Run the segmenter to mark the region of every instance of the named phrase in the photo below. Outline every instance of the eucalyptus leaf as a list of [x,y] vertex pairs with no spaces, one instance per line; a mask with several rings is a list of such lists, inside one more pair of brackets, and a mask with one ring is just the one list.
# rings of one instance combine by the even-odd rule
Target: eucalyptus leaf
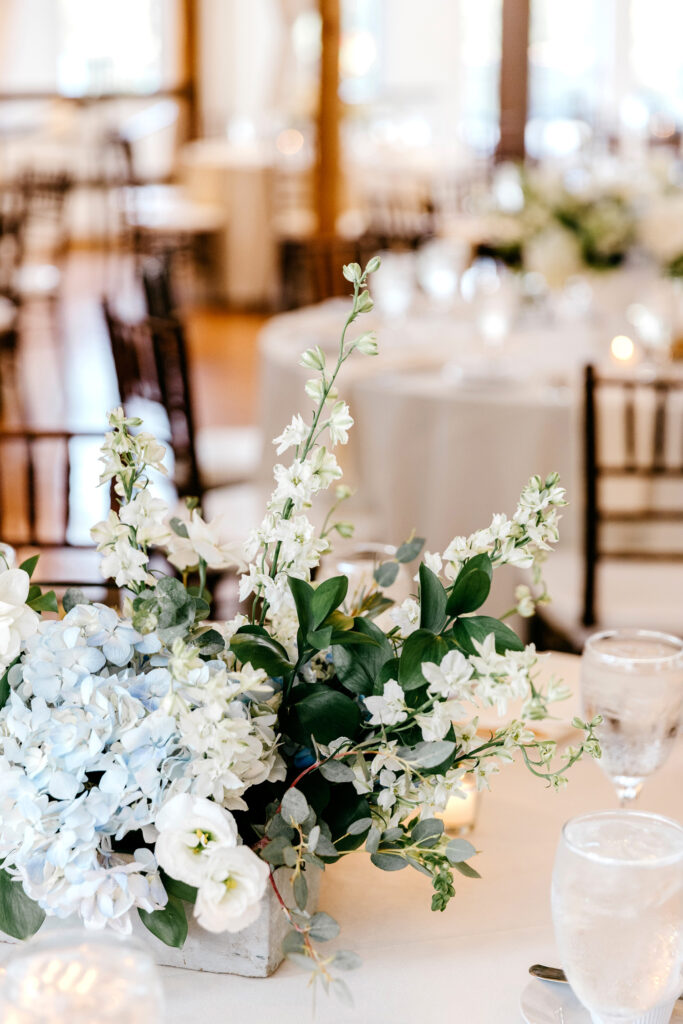
[[465,862],[459,861],[453,864],[454,869],[466,877],[473,878],[481,878],[481,874]]
[[186,524],[177,517],[172,517],[170,520],[170,524],[171,528],[176,535],[183,538],[188,539],[189,535]]
[[301,824],[305,819],[309,812],[309,807],[306,798],[302,792],[293,786],[285,792],[282,800],[280,812],[284,820],[288,822],[291,821],[297,824]]
[[339,760],[331,760],[323,763],[320,767],[320,772],[323,777],[329,781],[341,783],[354,781],[355,777],[353,770],[346,764]]
[[296,904],[300,910],[305,910],[308,899],[308,887],[306,879],[303,873],[300,873],[295,876],[293,883],[293,891]]
[[318,912],[312,916],[309,932],[312,939],[323,942],[332,940],[337,937],[340,931],[340,926],[331,916],[324,912]]
[[412,747],[402,747],[397,750],[398,756],[411,764],[417,765],[427,769],[435,768],[451,757],[455,750],[456,744],[452,741],[444,740],[440,741],[422,741]]
[[321,836],[320,825],[314,825],[311,829],[307,837],[306,843],[309,852],[314,853]]
[[421,552],[425,543],[425,538],[419,537],[415,537],[410,540],[400,545],[396,552],[396,558],[399,563],[408,563],[414,560]]
[[372,819],[368,817],[363,817],[354,821],[349,825],[347,830],[350,835],[360,835],[369,830],[372,826]]
[[316,855],[323,858],[328,857],[339,857],[339,852],[333,842],[323,834],[320,834],[316,847]]
[[332,966],[338,969],[345,970],[353,970],[359,968],[362,963],[361,958],[354,951],[340,950],[335,953],[332,963]]
[[305,947],[304,935],[294,929],[285,934],[282,944],[282,950],[285,955],[293,953],[302,953]]
[[366,840],[365,847],[368,853],[373,854],[378,850],[381,837],[381,832],[374,824],[371,828]]
[[77,606],[88,603],[86,596],[81,588],[69,587],[65,592],[62,601],[64,612],[67,613]]
[[399,564],[395,561],[388,561],[380,564],[374,572],[373,576],[377,584],[382,587],[389,587],[394,583],[398,575],[399,569]]
[[407,863],[404,857],[390,853],[376,852],[371,854],[371,860],[374,865],[385,871],[397,871],[407,867]]
[[443,820],[432,818],[430,819],[424,819],[418,822],[411,832],[411,836],[414,842],[421,843],[423,840],[442,836],[444,829],[444,825]]
[[455,864],[464,861],[468,859],[476,854],[476,850],[472,844],[466,840],[461,838],[457,838],[452,840],[447,844],[446,851],[446,856],[451,864]]
[[283,856],[284,862],[287,867],[294,868],[297,866],[299,860],[297,851],[291,846],[286,846],[283,851]]
[[266,836],[270,838],[283,837],[290,841],[294,838],[295,832],[293,828],[285,821],[281,814],[277,813],[269,821],[266,828]]

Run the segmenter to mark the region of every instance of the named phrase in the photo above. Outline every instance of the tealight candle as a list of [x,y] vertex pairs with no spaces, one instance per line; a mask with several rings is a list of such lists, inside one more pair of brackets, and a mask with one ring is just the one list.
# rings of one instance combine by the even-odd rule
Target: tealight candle
[[613,357],[619,364],[627,363],[633,360],[635,353],[635,345],[631,338],[625,335],[617,335],[612,340],[610,346],[610,350]]
[[44,1024],[86,1024],[124,1021],[128,1024],[162,1024],[163,994],[158,974],[149,952],[139,942],[113,934],[66,927],[36,938],[16,949],[7,960],[0,989],[0,1017],[7,1024],[28,1024],[37,1020]]
[[468,775],[461,781],[461,793],[451,797],[441,817],[444,823],[444,832],[451,837],[458,837],[469,834],[475,826],[480,797],[474,779]]

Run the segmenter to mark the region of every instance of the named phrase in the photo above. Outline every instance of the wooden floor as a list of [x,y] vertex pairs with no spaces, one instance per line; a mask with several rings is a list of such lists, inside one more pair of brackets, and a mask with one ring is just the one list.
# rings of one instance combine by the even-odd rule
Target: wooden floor
[[[106,411],[118,403],[116,380],[105,324],[101,312],[101,298],[106,294],[123,313],[132,317],[143,314],[142,296],[130,262],[96,252],[72,252],[65,268],[61,299],[55,320],[46,304],[36,303],[22,311],[22,331],[17,363],[17,380],[3,380],[3,424],[48,429],[98,429],[105,424]],[[257,406],[257,335],[267,318],[262,315],[188,306],[182,309],[188,335],[195,414],[198,426],[221,424],[237,425],[254,422]]]

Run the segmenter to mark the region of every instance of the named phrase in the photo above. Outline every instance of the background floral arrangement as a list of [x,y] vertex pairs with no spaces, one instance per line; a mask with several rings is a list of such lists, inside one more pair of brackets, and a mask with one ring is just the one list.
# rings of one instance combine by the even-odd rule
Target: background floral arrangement
[[677,276],[683,274],[683,236],[680,229],[683,198],[679,182],[671,179],[670,169],[653,164],[644,180],[622,180],[614,176],[602,177],[577,169],[565,175],[545,169],[521,168],[512,165],[502,168],[500,184],[487,194],[484,220],[477,243],[478,254],[501,259],[511,267],[545,274],[551,286],[559,286],[569,277],[587,270],[608,270],[620,266],[636,250],[657,263],[665,273]]
[[[337,375],[348,357],[377,353],[376,337],[368,332],[348,340],[349,327],[372,305],[366,282],[380,262],[374,258],[363,272],[355,263],[343,269],[354,295],[332,368],[319,347],[304,352],[301,363],[315,371],[305,390],[314,407],[310,423],[298,414],[275,441],[278,454],[291,453],[291,462],[275,467],[275,487],[262,523],[239,553],[226,546],[192,501],[180,519],[150,489],[150,471],[162,471],[163,447],[118,409],[102,451],[102,483],[113,480],[120,507],[92,530],[103,556],[102,571],[122,589],[122,613],[67,591],[61,618],[41,617],[40,612],[58,610],[54,597],[29,584],[36,559],[13,568],[7,550],[0,554],[0,840],[0,928],[21,939],[37,931],[46,915],[77,916],[89,927],[130,931],[132,910],[161,941],[180,947],[187,936],[187,906],[209,931],[237,931],[256,919],[268,884],[272,885],[292,925],[284,951],[343,996],[346,990],[334,971],[356,966],[356,955],[342,950],[328,956],[317,944],[336,937],[339,927],[326,913],[307,913],[307,874],[364,845],[381,870],[416,869],[431,879],[433,910],[443,910],[454,893],[454,872],[478,878],[468,861],[476,852],[469,842],[445,838],[439,813],[470,771],[482,787],[518,749],[532,772],[557,788],[565,783],[565,770],[585,752],[599,755],[593,725],[574,720],[586,737],[554,766],[555,744],[536,737],[526,723],[546,716],[548,702],[568,695],[556,679],[542,693],[533,680],[538,657],[503,621],[477,613],[489,595],[494,569],[506,563],[532,569],[532,586],[518,589],[518,610],[527,616],[545,595],[540,563],[558,536],[558,517],[565,498],[556,476],[531,479],[512,518],[496,514],[487,530],[454,539],[443,554],[425,554],[415,575],[415,595],[391,610],[392,623],[383,630],[375,620],[393,604],[385,594],[402,564],[416,562],[424,542],[412,537],[376,570],[374,585],[353,605],[344,575],[315,584],[310,577],[335,534],[349,536],[350,526],[329,514],[319,532],[306,515],[316,496],[336,485],[336,505],[348,496],[333,449],[346,442],[353,419],[336,390]],[[224,623],[211,623],[206,573],[233,564],[241,566],[240,595],[249,612]],[[523,700],[522,717],[483,737],[477,734],[477,708]],[[272,874],[276,867],[288,866],[296,910],[288,910]],[[152,549],[163,550],[181,579],[153,570]]]

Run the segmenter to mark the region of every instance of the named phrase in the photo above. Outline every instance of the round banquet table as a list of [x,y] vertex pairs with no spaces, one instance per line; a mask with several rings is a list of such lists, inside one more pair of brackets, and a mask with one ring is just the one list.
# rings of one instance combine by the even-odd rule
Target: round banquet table
[[[184,1024],[188,1019],[243,1024],[266,1020],[278,1024],[298,1024],[305,1019],[321,1024],[413,1024],[437,1020],[459,1024],[519,1024],[519,996],[530,980],[526,970],[533,963],[559,964],[551,922],[549,890],[555,849],[563,822],[576,814],[616,806],[614,791],[596,764],[587,759],[572,768],[568,787],[554,793],[517,762],[492,780],[492,792],[483,794],[477,825],[471,839],[480,852],[473,862],[483,877],[479,881],[456,877],[456,895],[444,913],[431,913],[429,879],[409,869],[388,874],[372,866],[364,852],[350,856],[325,872],[319,906],[339,920],[342,932],[334,947],[355,949],[362,957],[362,967],[345,975],[356,1005],[351,1009],[318,991],[314,1012],[305,973],[286,961],[270,979],[258,980],[163,968],[168,1024]],[[681,818],[680,778],[683,771],[683,742],[679,740],[666,765],[644,786],[639,808]],[[579,658],[568,655],[552,655],[552,669],[559,671],[577,694]],[[576,696],[558,714],[570,721]]]
[[[352,484],[382,539],[398,544],[414,530],[427,538],[428,550],[443,550],[455,534],[467,534],[488,525],[493,512],[513,513],[521,488],[532,474],[559,471],[573,501],[563,520],[562,541],[568,546],[578,536],[581,372],[586,362],[604,358],[606,334],[586,323],[526,322],[512,332],[499,356],[488,356],[465,312],[439,313],[424,306],[400,320],[384,321],[374,312],[354,326],[357,333],[372,328],[378,332],[380,354],[376,357],[353,356],[343,367],[339,389],[356,421],[348,447],[336,450],[348,483]],[[308,408],[302,385],[312,372],[298,365],[298,356],[308,346],[319,344],[332,362],[348,306],[347,300],[331,300],[317,306],[273,317],[261,332],[261,420],[267,441],[278,434],[294,412]],[[265,481],[275,460],[274,451],[267,443],[262,474]]]

